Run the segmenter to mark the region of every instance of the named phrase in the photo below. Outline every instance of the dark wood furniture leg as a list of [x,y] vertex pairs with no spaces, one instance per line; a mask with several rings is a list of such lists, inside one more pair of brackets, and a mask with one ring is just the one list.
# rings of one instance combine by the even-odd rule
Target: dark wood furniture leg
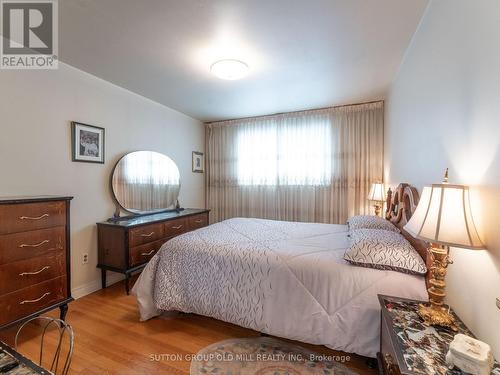
[[125,285],[126,293],[127,295],[131,294],[129,292],[130,287],[129,283],[130,279],[130,275],[131,274],[127,273],[125,275]]
[[107,285],[106,284],[106,271],[105,269],[101,269],[101,279],[102,289],[105,289]]
[[367,358],[365,364],[366,362],[367,367],[371,369],[374,369],[378,367],[378,362],[376,358]]
[[64,304],[59,307],[60,311],[60,319],[64,321],[65,321],[66,316],[68,309],[68,304]]

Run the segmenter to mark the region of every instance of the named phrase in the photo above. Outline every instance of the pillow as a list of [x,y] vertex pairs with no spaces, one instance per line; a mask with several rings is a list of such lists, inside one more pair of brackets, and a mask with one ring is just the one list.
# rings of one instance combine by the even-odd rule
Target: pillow
[[397,232],[395,233],[400,233],[400,230],[389,221],[378,216],[358,215],[359,216],[354,216],[348,219],[347,223],[350,231],[361,229],[376,229]]
[[344,256],[345,260],[352,264],[359,266],[385,270],[391,270],[399,272],[411,274],[424,275],[427,271],[425,263],[418,253],[406,239],[401,234],[384,230],[364,229],[359,229],[351,232],[351,244]]

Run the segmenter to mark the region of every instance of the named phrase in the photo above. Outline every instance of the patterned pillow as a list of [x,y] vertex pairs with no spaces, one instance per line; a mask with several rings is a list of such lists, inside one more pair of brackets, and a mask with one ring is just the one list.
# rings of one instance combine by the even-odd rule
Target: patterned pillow
[[364,229],[359,229],[351,232],[351,243],[349,248],[344,255],[344,259],[350,263],[359,266],[385,270],[391,270],[405,273],[422,275],[426,273],[427,269],[425,263],[418,253],[406,239],[401,234],[384,230]]
[[389,221],[378,216],[358,215],[359,216],[354,216],[348,219],[347,223],[350,231],[361,229],[375,229],[391,231],[398,233],[401,231]]

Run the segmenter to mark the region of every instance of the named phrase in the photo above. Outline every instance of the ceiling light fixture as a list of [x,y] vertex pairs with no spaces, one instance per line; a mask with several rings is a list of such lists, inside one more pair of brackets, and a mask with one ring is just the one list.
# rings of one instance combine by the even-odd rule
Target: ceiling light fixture
[[212,64],[210,70],[212,74],[221,79],[230,80],[237,80],[242,78],[248,74],[249,68],[247,64],[241,61],[233,59],[226,59],[220,60]]

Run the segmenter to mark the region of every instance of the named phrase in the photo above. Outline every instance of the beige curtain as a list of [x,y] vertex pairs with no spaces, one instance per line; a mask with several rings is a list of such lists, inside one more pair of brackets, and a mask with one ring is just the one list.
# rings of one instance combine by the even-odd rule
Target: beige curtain
[[280,220],[312,222],[343,223],[352,215],[370,213],[370,205],[366,198],[371,184],[383,178],[383,143],[384,115],[383,102],[347,106],[206,124],[207,188],[207,205],[211,210],[211,223],[234,217],[255,217]]

